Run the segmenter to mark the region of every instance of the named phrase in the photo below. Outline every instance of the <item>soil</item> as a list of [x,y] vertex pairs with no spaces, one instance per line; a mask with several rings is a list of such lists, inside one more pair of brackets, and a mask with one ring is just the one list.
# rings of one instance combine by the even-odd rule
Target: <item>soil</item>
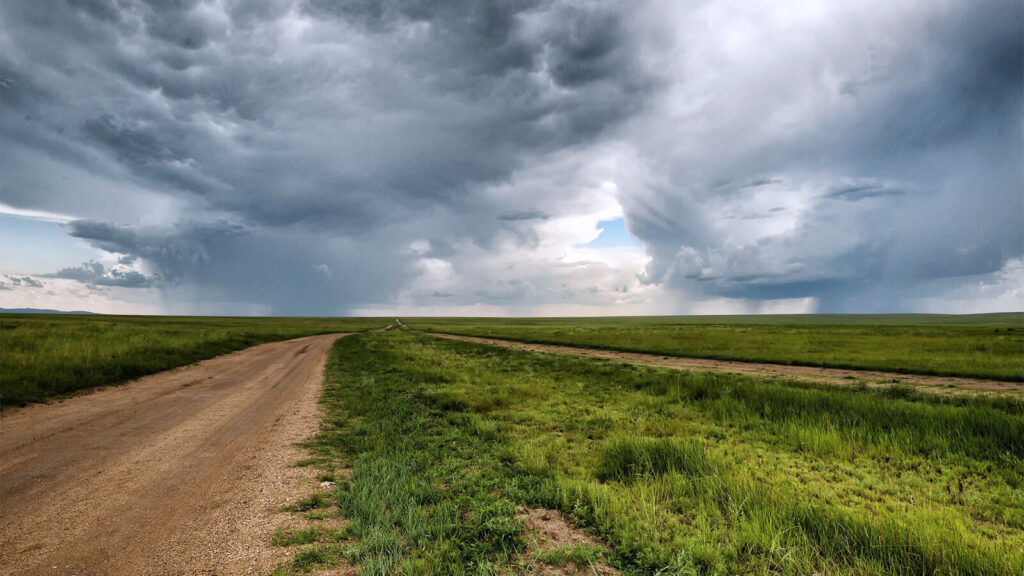
[[[521,508],[516,515],[523,520],[528,557],[534,557],[539,552],[545,552],[565,547],[573,547],[580,544],[607,549],[604,545],[591,538],[582,530],[569,525],[564,519],[560,511],[540,508],[529,509]],[[612,576],[620,573],[601,561],[589,566],[579,566],[571,562],[563,566],[552,566],[537,562],[532,565],[532,574],[545,576],[561,574],[572,575],[586,575],[597,574],[601,576]]]
[[844,385],[864,384],[873,387],[888,386],[899,383],[926,392],[952,394],[1012,395],[1019,396],[1024,394],[1024,383],[972,378],[914,374],[879,371],[719,360],[606,350],[557,345],[529,343],[501,339],[473,337],[432,332],[433,336],[479,343],[533,352],[564,354],[601,358],[639,365],[680,370],[732,373],[745,375]]
[[2,415],[0,433],[0,573],[15,575],[234,575],[267,573],[292,552],[269,545],[275,527],[288,522],[280,507],[316,489],[315,470],[291,466],[308,454],[295,444],[315,433],[321,416],[317,404],[326,352],[339,334],[310,337],[262,345],[50,405],[34,405]]

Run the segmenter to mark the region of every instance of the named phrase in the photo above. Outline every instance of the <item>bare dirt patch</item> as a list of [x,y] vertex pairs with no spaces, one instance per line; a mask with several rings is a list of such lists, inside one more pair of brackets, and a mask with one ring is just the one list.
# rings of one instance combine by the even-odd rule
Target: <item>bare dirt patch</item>
[[2,417],[0,434],[0,571],[5,574],[104,575],[234,575],[267,573],[290,553],[269,544],[274,529],[282,520],[281,506],[306,495],[318,485],[310,470],[291,466],[307,454],[295,444],[314,434],[320,419],[317,403],[326,351],[339,335],[326,335],[266,344],[50,405],[34,405]]
[[1024,383],[959,377],[913,374],[879,371],[718,360],[686,357],[674,357],[652,354],[595,349],[557,345],[530,343],[508,340],[437,333],[430,333],[434,336],[534,352],[575,355],[607,359],[633,364],[679,370],[731,373],[745,375],[843,385],[863,384],[872,387],[890,386],[894,384],[909,386],[924,392],[946,394],[1002,395],[1017,396],[1024,395]]
[[[516,516],[523,520],[528,557],[534,558],[540,553],[582,545],[605,549],[604,545],[589,537],[583,530],[573,527],[566,522],[560,511],[540,508],[533,509],[521,508]],[[532,574],[547,575],[567,574],[572,575],[593,575],[608,576],[620,574],[617,570],[599,561],[590,565],[582,566],[569,562],[561,566],[555,566],[539,562],[532,562]]]

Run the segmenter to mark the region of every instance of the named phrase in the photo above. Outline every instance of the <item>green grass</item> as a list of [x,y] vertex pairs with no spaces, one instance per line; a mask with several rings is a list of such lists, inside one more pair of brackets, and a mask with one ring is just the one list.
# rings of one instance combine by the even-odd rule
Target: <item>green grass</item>
[[571,563],[581,567],[589,566],[602,560],[603,556],[603,551],[601,548],[585,544],[578,544],[574,546],[565,546],[546,551],[539,552],[536,557],[537,561],[553,566],[562,566]]
[[[362,574],[511,574],[532,563],[576,562],[570,550],[547,551],[531,559],[517,506],[555,508],[606,545],[605,560],[627,574],[885,574],[1024,575],[1024,407],[1019,400],[939,397],[904,391],[830,387],[718,374],[689,373],[642,368],[602,360],[538,354],[434,338],[406,331],[355,336],[338,341],[330,355],[322,403],[327,413],[322,431],[310,445],[313,456],[352,467],[353,475],[334,490],[333,504],[350,522],[347,543],[316,544],[303,559],[281,569],[284,574],[342,561],[355,563]],[[580,563],[598,556],[595,551],[579,550]]]
[[0,405],[21,405],[98,386],[114,384],[266,342],[316,334],[364,330],[389,324],[389,319],[357,318],[248,318],[0,314]]
[[651,478],[672,473],[677,473],[692,476],[703,476],[708,474],[710,470],[703,443],[691,441],[680,442],[667,438],[640,438],[628,436],[609,439],[602,448],[595,475],[601,481],[613,480],[628,483],[636,479]]
[[322,493],[315,493],[308,497],[300,499],[294,504],[285,507],[283,510],[293,512],[305,512],[325,508],[330,505],[329,500]]
[[402,321],[411,328],[464,335],[690,357],[893,371],[897,372],[978,377],[1024,382],[1024,312],[959,316],[943,315],[837,315],[593,318],[507,319],[489,318],[410,318]]

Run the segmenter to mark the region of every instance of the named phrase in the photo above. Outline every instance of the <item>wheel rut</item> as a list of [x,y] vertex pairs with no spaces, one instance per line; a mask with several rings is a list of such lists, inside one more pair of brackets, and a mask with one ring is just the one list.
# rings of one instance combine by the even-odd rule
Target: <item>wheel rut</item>
[[525,342],[493,338],[478,337],[441,333],[429,333],[433,336],[533,352],[574,355],[601,358],[645,366],[702,372],[719,372],[841,385],[850,385],[862,383],[870,387],[888,386],[897,383],[913,387],[924,392],[948,394],[967,394],[1024,396],[1024,383],[961,377],[915,374],[882,371],[720,360],[630,352]]

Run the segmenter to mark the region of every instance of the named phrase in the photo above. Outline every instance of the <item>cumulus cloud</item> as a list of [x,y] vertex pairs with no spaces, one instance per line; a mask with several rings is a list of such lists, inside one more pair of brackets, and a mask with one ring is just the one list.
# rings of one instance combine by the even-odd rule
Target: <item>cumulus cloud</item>
[[[8,210],[60,215],[70,237],[88,243],[103,257],[51,275],[92,288],[133,289],[176,311],[337,315],[359,310],[647,313],[707,309],[864,311],[905,309],[939,284],[951,292],[1022,258],[1022,62],[1021,11],[1013,1],[824,3],[784,9],[771,2],[539,2],[262,0],[258,2],[59,1],[55,4],[12,0],[0,25],[0,77],[3,201]],[[581,248],[598,235],[597,222],[620,217],[644,248]]]
[[[81,310],[99,313],[120,314],[141,314],[184,313],[186,309],[166,309],[160,303],[161,294],[154,289],[133,287],[125,288],[114,286],[89,286],[76,280],[50,277],[36,280],[44,284],[44,289],[27,288],[23,285],[19,286],[10,286],[6,289],[0,288],[0,308],[14,309],[19,308],[49,309],[65,311],[76,311]],[[237,310],[238,314],[250,311]]]
[[75,280],[89,286],[116,286],[129,288],[146,287],[150,285],[149,279],[141,273],[124,265],[119,265],[108,269],[102,263],[91,261],[78,266],[64,268],[53,274],[53,278],[61,278]]
[[41,288],[44,286],[42,282],[29,276],[8,275],[5,275],[6,281],[0,281],[0,290],[11,290],[18,287],[31,288]]

